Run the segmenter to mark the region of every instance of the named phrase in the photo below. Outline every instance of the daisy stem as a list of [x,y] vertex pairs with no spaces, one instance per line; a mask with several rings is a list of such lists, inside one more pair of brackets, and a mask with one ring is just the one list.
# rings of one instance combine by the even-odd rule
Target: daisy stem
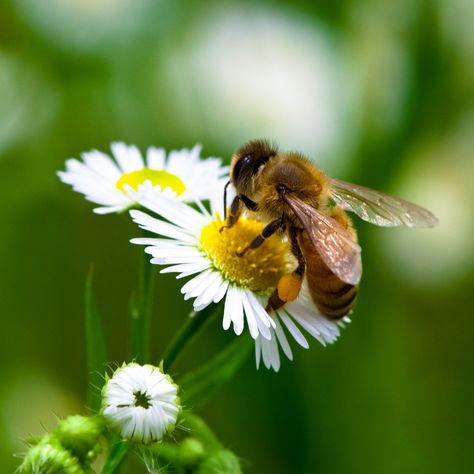
[[132,304],[131,315],[131,356],[139,363],[145,363],[150,361],[150,340],[153,298],[154,273],[147,253],[142,252],[143,256],[141,264],[139,279],[139,283],[136,301]]
[[109,452],[105,462],[101,470],[101,474],[111,474],[119,472],[120,466],[123,461],[128,453],[130,449],[130,444],[117,438],[115,435],[110,442]]
[[222,303],[215,305],[212,304],[201,311],[191,313],[190,315],[171,341],[164,353],[162,358],[163,370],[168,372],[190,342],[199,332],[213,317],[222,312]]

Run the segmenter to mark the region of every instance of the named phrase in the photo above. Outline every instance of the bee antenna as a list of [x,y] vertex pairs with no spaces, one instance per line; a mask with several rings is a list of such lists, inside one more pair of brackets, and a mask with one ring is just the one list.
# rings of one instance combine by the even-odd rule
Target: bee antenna
[[226,220],[227,216],[227,189],[231,182],[230,180],[225,184],[224,189],[223,201],[224,211],[224,220]]

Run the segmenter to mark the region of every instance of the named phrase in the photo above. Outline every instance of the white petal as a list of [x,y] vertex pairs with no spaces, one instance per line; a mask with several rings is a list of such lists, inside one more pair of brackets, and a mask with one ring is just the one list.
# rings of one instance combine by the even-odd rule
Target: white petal
[[260,363],[261,357],[261,350],[262,352],[261,343],[261,339],[260,337],[255,340],[255,351],[256,367],[258,371]]
[[176,226],[152,217],[142,211],[136,210],[131,210],[130,214],[134,222],[136,222],[142,229],[174,239],[189,243],[195,243],[195,237]]
[[192,279],[185,283],[181,289],[181,293],[185,294],[189,292],[192,292],[201,285],[203,281],[205,281],[212,272],[211,268],[201,273]]
[[147,151],[147,165],[150,169],[159,170],[163,170],[165,167],[165,158],[166,154],[164,148],[149,147]]
[[136,146],[132,145],[129,146],[120,142],[116,142],[111,145],[112,152],[120,167],[124,173],[128,173],[134,171],[139,170],[144,168],[144,163],[140,152]]
[[308,348],[309,344],[304,336],[294,323],[288,316],[288,315],[283,312],[282,313],[278,312],[279,316],[291,334],[298,344],[304,348]]
[[129,205],[124,206],[122,205],[117,205],[119,206],[114,206],[102,207],[94,208],[93,211],[94,213],[102,215],[105,214],[115,213],[123,211],[129,207]]
[[222,279],[220,287],[216,290],[213,300],[214,303],[218,303],[224,296],[229,286],[229,282],[225,280]]
[[270,345],[269,347],[271,341],[262,338],[261,341],[262,353],[262,357],[265,367],[269,369],[270,368],[271,368]]
[[271,366],[275,372],[278,372],[280,368],[280,359],[277,342],[275,338],[270,339],[272,340],[267,341],[269,349],[269,357]]
[[243,299],[242,294],[242,290],[231,285],[229,285],[225,304],[229,309],[230,319],[232,322],[234,331],[237,335],[241,334],[244,328]]
[[210,264],[207,260],[203,259],[202,262],[188,263],[173,265],[169,267],[162,269],[159,273],[181,273],[175,278],[181,278],[192,275],[210,268]]
[[119,179],[122,174],[112,159],[107,155],[101,152],[96,150],[91,150],[93,151],[83,153],[82,157],[87,166],[103,177],[114,183]]
[[213,280],[209,279],[207,282],[207,286],[197,297],[192,306],[198,306],[206,305],[206,306],[212,302],[223,280],[219,272],[213,272]]
[[253,339],[257,338],[259,334],[258,327],[255,314],[253,310],[252,306],[249,302],[248,298],[248,294],[245,290],[241,292],[243,306],[245,315],[249,329],[249,331]]
[[293,360],[293,356],[292,351],[285,334],[281,325],[278,319],[276,321],[275,334],[277,338],[278,342],[283,350],[283,351],[289,360]]
[[163,193],[155,193],[145,198],[140,200],[140,204],[155,213],[162,216],[171,223],[187,230],[187,232],[196,235],[208,221],[208,217],[203,215],[188,205],[180,202],[173,196],[168,196]]

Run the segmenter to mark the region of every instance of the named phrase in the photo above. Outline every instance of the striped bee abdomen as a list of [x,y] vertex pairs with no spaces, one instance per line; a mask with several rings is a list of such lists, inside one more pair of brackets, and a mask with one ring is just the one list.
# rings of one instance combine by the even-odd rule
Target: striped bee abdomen
[[353,285],[345,283],[332,272],[324,262],[315,249],[309,238],[302,230],[298,236],[298,242],[306,263],[306,270],[305,274],[310,292],[313,300],[315,304],[322,314],[330,319],[340,319],[348,314],[351,310],[355,303],[358,291],[358,285]]

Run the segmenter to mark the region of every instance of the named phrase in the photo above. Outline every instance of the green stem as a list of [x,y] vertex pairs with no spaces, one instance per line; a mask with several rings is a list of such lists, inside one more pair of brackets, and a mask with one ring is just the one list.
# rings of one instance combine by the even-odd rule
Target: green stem
[[212,304],[201,311],[191,313],[183,325],[176,334],[165,351],[162,358],[163,370],[167,372],[170,370],[173,365],[182,354],[189,343],[198,333],[200,329],[216,315],[222,312],[222,303],[215,305]]
[[101,474],[110,474],[117,473],[130,448],[130,444],[115,437],[110,441],[110,446],[108,455],[106,460],[101,470]]
[[147,363],[150,359],[150,339],[153,301],[154,272],[151,264],[149,260],[150,256],[143,252],[141,267],[140,272],[137,298],[135,304],[132,304],[131,317],[131,349],[132,357],[139,363]]
[[85,328],[86,342],[87,362],[89,378],[87,397],[87,404],[94,414],[100,410],[101,402],[101,388],[104,382],[103,378],[106,371],[107,359],[107,354],[106,343],[101,316],[97,308],[93,291],[93,271],[92,267],[87,278],[85,293]]

